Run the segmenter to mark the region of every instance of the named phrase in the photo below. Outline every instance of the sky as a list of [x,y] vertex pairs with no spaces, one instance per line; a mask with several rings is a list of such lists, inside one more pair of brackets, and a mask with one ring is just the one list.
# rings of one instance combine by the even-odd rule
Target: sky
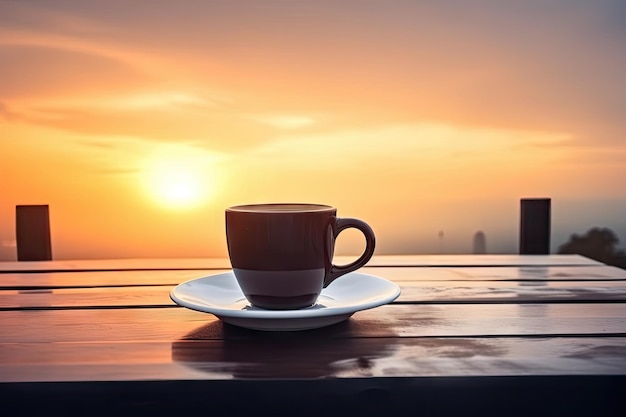
[[[517,252],[520,198],[552,198],[552,249],[594,226],[611,227],[624,243],[626,236],[624,180],[626,176],[626,0],[473,1],[273,1],[164,1],[0,0],[0,260],[15,260],[15,205],[49,204],[53,251],[55,259],[150,257],[226,257],[224,209],[235,204],[278,202],[322,203],[336,206],[339,216],[360,218],[372,225],[377,237],[377,253],[465,253],[471,251],[473,234],[484,231],[489,253]],[[338,243],[338,254],[359,253],[364,244],[357,231],[347,230]]]

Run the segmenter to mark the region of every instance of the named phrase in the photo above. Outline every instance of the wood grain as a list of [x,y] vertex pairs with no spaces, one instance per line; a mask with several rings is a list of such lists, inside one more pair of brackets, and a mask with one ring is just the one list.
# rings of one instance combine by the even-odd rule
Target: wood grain
[[[542,337],[588,335],[626,335],[626,304],[494,304],[490,305],[390,305],[355,313],[343,326],[333,327],[324,337],[350,338],[355,337],[407,337],[476,336],[481,337],[514,336]],[[114,309],[35,311],[0,311],[0,343],[38,343],[148,341],[172,341],[180,338],[204,340],[225,338],[224,329],[228,330],[233,337],[254,339],[264,333],[224,325],[214,315],[173,307],[168,308]]]
[[[229,258],[189,258],[185,259],[149,258],[147,259],[106,259],[84,260],[59,260],[36,262],[0,262],[0,272],[30,272],[45,271],[54,272],[77,271],[134,270],[192,270],[227,269],[231,267]],[[395,267],[418,266],[555,266],[603,265],[599,262],[577,255],[524,255],[510,254],[462,255],[374,255],[367,266],[390,266]],[[355,256],[334,256],[335,264],[346,264],[354,260]]]
[[260,338],[254,341],[254,353],[250,354],[250,340],[234,338],[226,340],[189,340],[181,339],[170,342],[64,343],[0,343],[0,382],[131,380],[142,379],[210,379],[224,380],[235,378],[360,378],[383,377],[544,375],[626,375],[626,338],[395,338],[323,339],[319,333],[306,337]]
[[[395,282],[414,281],[513,281],[517,282],[550,281],[626,281],[626,270],[608,266],[582,265],[581,266],[515,267],[408,267],[404,268],[386,267],[364,267],[357,272],[383,277]],[[0,290],[7,289],[21,290],[32,289],[80,288],[97,287],[125,287],[137,285],[176,285],[187,280],[228,272],[229,268],[216,270],[168,270],[146,271],[137,270],[127,271],[83,271],[26,273],[8,272],[0,275]]]
[[[485,410],[494,415],[622,415],[626,400],[626,272],[579,256],[460,255],[408,256],[376,256],[363,272],[388,278],[401,285],[402,294],[395,303],[355,313],[349,320],[329,327],[300,332],[260,332],[227,325],[213,315],[175,306],[169,298],[169,289],[186,280],[221,272],[230,268],[224,259],[57,261],[37,263],[0,263],[0,407],[26,414],[118,415],[204,413],[213,409],[228,410],[228,415],[274,414],[344,415],[485,415]],[[352,258],[337,258],[338,264]]]
[[[626,281],[594,281],[562,282],[558,281],[536,282],[484,281],[399,281],[402,293],[395,303],[535,303],[590,302],[626,302]],[[0,290],[0,310],[71,308],[142,307],[162,307],[175,305],[169,297],[169,293],[176,285],[158,285],[154,286],[128,286],[47,289],[41,288],[22,290]]]

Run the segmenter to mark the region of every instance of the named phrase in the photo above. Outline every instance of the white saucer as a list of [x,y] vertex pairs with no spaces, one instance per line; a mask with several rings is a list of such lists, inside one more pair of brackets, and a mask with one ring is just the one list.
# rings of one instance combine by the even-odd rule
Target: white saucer
[[345,275],[337,279],[323,290],[316,304],[308,308],[292,310],[267,310],[252,306],[243,295],[234,275],[233,271],[194,279],[181,283],[170,292],[170,298],[177,304],[190,309],[213,314],[225,322],[238,326],[257,330],[288,331],[313,329],[330,325],[347,319],[355,312],[380,306],[394,301],[400,294],[400,288],[395,284],[381,277],[354,272]]

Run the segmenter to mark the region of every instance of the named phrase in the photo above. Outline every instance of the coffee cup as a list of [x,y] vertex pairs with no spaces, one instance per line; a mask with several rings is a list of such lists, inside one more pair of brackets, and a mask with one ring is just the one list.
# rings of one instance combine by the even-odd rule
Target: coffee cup
[[[370,226],[362,220],[351,218],[339,218],[335,207],[318,204],[276,203],[240,205],[227,208],[225,214],[228,252],[234,275],[244,295],[252,305],[263,308],[279,310],[304,308],[315,304],[322,290],[336,279],[365,265],[374,253],[376,236]],[[346,228],[356,228],[364,235],[366,244],[364,251],[354,262],[339,266],[332,263],[336,238]]]

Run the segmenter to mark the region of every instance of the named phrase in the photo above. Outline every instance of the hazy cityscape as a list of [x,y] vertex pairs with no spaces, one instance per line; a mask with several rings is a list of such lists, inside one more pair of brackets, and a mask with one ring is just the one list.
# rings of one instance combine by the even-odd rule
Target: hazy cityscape
[[[450,218],[450,228],[444,222],[427,230],[421,230],[409,225],[400,230],[396,227],[383,228],[377,229],[377,254],[440,254],[488,253],[497,254],[517,253],[519,249],[519,215],[517,204],[509,204],[509,212],[502,210],[490,214],[470,212],[459,213],[459,218]],[[568,241],[573,234],[583,235],[594,227],[606,228],[612,230],[619,240],[616,248],[623,249],[626,245],[626,226],[622,209],[626,206],[626,200],[573,200],[569,201],[553,200],[552,205],[550,249],[552,253],[557,253],[560,247]],[[127,249],[116,251],[104,246],[93,245],[92,251],[85,251],[84,245],[71,246],[67,244],[62,228],[55,227],[53,217],[51,224],[53,258],[58,259],[74,259],[133,258],[154,257],[141,248],[134,251]],[[16,261],[15,227],[13,218],[2,219],[0,261]],[[186,251],[174,245],[171,248],[171,257],[187,257],[194,258],[227,256],[225,241],[218,241],[217,250],[209,250],[209,244],[206,248],[194,247]],[[362,244],[360,235],[354,231],[350,231],[337,242],[336,254],[349,255],[359,252]],[[213,228],[218,229],[217,234],[223,233],[223,224],[216,223]],[[158,257],[168,257],[167,248],[158,253]],[[488,217],[490,221],[477,221],[482,216]],[[189,229],[190,234],[198,232]],[[124,239],[123,234],[116,238]],[[210,228],[208,224],[202,228]]]

